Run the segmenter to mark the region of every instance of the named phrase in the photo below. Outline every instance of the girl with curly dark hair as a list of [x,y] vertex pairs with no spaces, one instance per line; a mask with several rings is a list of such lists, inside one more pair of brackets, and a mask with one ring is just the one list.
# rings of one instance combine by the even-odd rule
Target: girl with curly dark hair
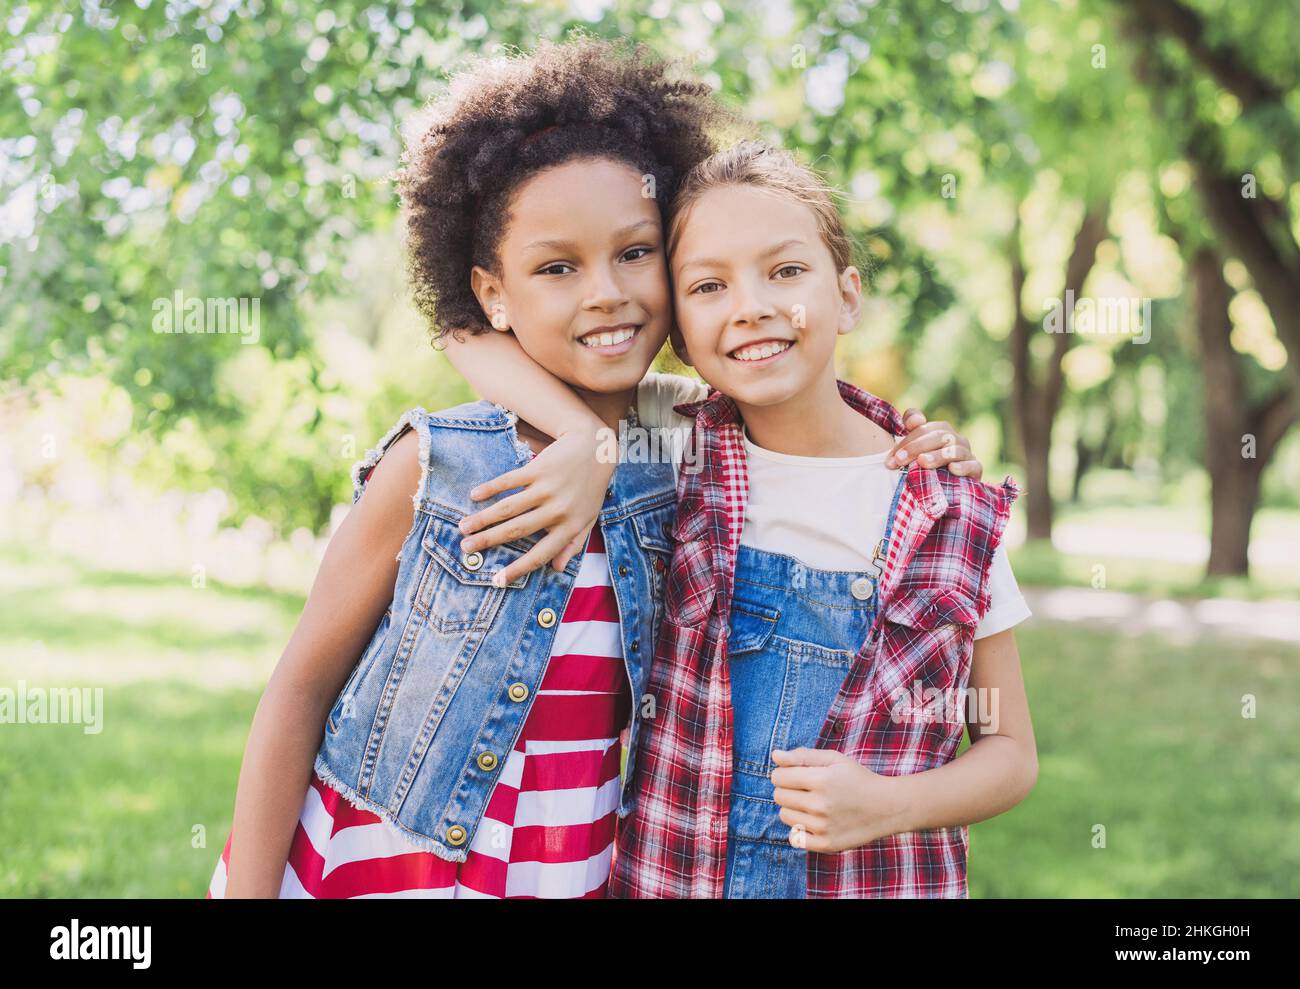
[[[528,462],[550,444],[591,457],[592,432],[575,418],[544,433],[488,401],[433,413],[413,408],[354,469],[354,507],[331,541],[299,622],[258,706],[241,770],[233,826],[209,889],[210,897],[587,897],[604,895],[612,857],[624,736],[633,752],[670,543],[675,483],[667,464],[624,465],[602,487],[608,513],[565,567],[500,579],[532,547],[517,540],[481,552],[464,549],[458,524],[474,507],[467,489]],[[637,406],[661,405],[642,379],[669,332],[671,309],[663,252],[663,203],[686,172],[715,148],[714,132],[734,118],[701,84],[681,78],[644,48],[584,39],[518,56],[474,60],[414,125],[398,179],[408,221],[411,276],[416,302],[438,335],[504,328],[602,427],[636,415]]]

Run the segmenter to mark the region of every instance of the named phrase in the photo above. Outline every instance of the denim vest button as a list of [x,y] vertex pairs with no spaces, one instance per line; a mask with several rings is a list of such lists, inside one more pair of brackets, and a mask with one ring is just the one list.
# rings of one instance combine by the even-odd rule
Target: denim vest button
[[480,553],[476,552],[463,554],[461,560],[462,564],[468,569],[472,571],[477,571],[483,565],[484,559]]
[[538,613],[537,618],[538,623],[544,628],[548,628],[555,624],[556,620],[556,614],[554,610],[548,607],[543,609]]
[[454,846],[462,845],[466,841],[467,835],[466,829],[459,825],[453,825],[447,829],[446,836],[449,843]]
[[630,647],[632,652],[636,653],[639,652],[639,640],[633,640]]
[[618,572],[620,576],[626,576],[628,572],[628,567],[621,563],[618,567]]
[[870,598],[873,592],[874,588],[873,582],[864,576],[853,581],[851,585],[851,592],[854,597],[859,600],[866,600]]
[[508,694],[511,700],[517,702],[522,702],[528,697],[529,691],[526,685],[521,682],[516,682],[509,687]]
[[605,499],[612,499],[614,496],[614,492],[612,487],[608,487],[606,492]]
[[490,752],[484,752],[478,756],[477,761],[479,768],[485,771],[490,771],[497,767],[497,759],[496,755]]

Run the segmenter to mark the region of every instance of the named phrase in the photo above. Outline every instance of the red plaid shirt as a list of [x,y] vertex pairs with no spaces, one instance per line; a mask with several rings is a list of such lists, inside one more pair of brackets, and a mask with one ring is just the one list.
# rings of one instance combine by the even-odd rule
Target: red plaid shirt
[[[704,400],[675,407],[682,414],[695,416],[696,472],[683,469],[679,478],[674,554],[650,686],[658,711],[643,723],[633,785],[634,807],[620,826],[610,896],[719,898],[723,891],[732,761],[732,715],[726,646],[735,560],[744,523],[747,477],[740,411],[732,400],[716,392]],[[976,624],[988,609],[987,572],[1019,489],[1009,477],[998,487],[936,470],[907,469],[879,586],[880,603],[875,624],[859,650],[822,727],[816,747],[838,749],[881,775],[914,774],[943,765],[955,758],[965,727],[962,717],[934,717],[934,703],[903,710],[900,697],[934,698],[926,690],[963,691],[968,683]],[[963,826],[897,834],[840,853],[809,853],[808,897],[966,897],[967,828]],[[846,403],[897,437],[905,432],[900,414],[889,404],[841,380],[837,385]]]

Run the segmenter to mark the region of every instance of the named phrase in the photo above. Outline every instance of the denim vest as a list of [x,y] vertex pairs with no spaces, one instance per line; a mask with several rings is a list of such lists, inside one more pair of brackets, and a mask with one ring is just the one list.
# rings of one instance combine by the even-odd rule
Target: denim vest
[[[453,862],[464,861],[492,790],[530,710],[581,563],[579,554],[559,574],[547,565],[496,589],[491,576],[528,551],[538,536],[467,554],[460,550],[459,520],[491,503],[470,500],[472,487],[528,462],[531,451],[516,435],[514,414],[482,400],[432,414],[419,407],[407,413],[354,470],[354,503],[360,498],[369,473],[389,446],[408,428],[417,430],[422,481],[414,497],[416,519],[402,547],[393,600],[330,712],[314,767],[319,776],[356,806],[370,810],[399,829],[414,844]],[[620,796],[619,816],[627,814],[640,717],[661,611],[675,509],[675,480],[669,463],[618,463],[599,518],[619,613],[625,665],[633,700],[626,775]]]

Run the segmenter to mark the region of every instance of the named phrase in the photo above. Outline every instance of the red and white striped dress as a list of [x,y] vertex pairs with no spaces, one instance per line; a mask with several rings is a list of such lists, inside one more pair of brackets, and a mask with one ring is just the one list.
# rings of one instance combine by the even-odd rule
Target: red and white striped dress
[[[621,732],[630,715],[630,693],[623,661],[619,618],[600,527],[592,528],[575,586],[559,626],[540,689],[492,793],[464,863],[449,862],[411,844],[400,832],[371,812],[356,808],[313,773],[285,869],[280,898],[349,898],[353,897],[604,898],[611,865],[620,784]],[[210,883],[207,898],[224,897],[230,848],[229,837]]]

